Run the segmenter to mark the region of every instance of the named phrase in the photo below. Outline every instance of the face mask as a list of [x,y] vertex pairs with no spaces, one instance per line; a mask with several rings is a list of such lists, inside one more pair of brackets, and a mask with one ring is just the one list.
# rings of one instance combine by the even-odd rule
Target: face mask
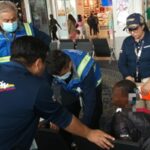
[[2,26],[2,29],[6,32],[13,32],[17,29],[18,25],[18,23],[19,22],[15,21],[11,23],[7,22],[3,22],[1,28]]
[[72,72],[67,72],[67,73],[61,76],[53,75],[54,77],[60,80],[65,80],[70,77],[71,73]]

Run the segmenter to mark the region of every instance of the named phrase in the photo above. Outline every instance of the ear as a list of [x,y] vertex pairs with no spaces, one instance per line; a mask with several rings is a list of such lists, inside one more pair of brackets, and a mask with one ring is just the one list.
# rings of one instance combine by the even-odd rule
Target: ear
[[34,65],[36,73],[37,72],[41,72],[41,68],[43,67],[43,62],[41,58],[39,58],[35,61]]
[[33,74],[36,75],[38,75],[40,70],[41,65],[41,61],[42,61],[39,57],[32,65],[32,66],[27,69]]
[[36,68],[38,68],[39,67],[41,63],[41,59],[39,58],[35,61],[34,66]]

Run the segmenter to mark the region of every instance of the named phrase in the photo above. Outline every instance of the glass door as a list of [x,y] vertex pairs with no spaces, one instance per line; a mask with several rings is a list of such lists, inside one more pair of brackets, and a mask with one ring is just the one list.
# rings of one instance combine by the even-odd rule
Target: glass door
[[49,34],[48,21],[48,16],[47,9],[46,0],[29,0],[30,10],[32,19],[33,25],[39,29],[40,30],[48,34]]

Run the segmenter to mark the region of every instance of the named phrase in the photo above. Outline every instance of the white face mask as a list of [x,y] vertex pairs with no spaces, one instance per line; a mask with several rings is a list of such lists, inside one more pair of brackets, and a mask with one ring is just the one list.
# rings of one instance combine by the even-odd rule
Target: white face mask
[[19,22],[15,21],[11,23],[9,22],[3,22],[1,28],[2,26],[2,29],[6,32],[13,32],[17,29],[18,25],[18,23]]
[[55,75],[52,76],[60,80],[66,80],[68,77],[69,79],[69,77],[71,74],[71,72],[67,72],[67,73],[61,76]]

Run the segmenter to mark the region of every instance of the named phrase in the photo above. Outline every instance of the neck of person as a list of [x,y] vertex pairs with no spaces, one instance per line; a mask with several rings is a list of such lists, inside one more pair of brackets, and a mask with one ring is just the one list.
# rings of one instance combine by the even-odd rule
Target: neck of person
[[144,38],[145,32],[143,30],[143,32],[139,38],[140,39],[136,39],[134,40],[138,43],[139,42]]

